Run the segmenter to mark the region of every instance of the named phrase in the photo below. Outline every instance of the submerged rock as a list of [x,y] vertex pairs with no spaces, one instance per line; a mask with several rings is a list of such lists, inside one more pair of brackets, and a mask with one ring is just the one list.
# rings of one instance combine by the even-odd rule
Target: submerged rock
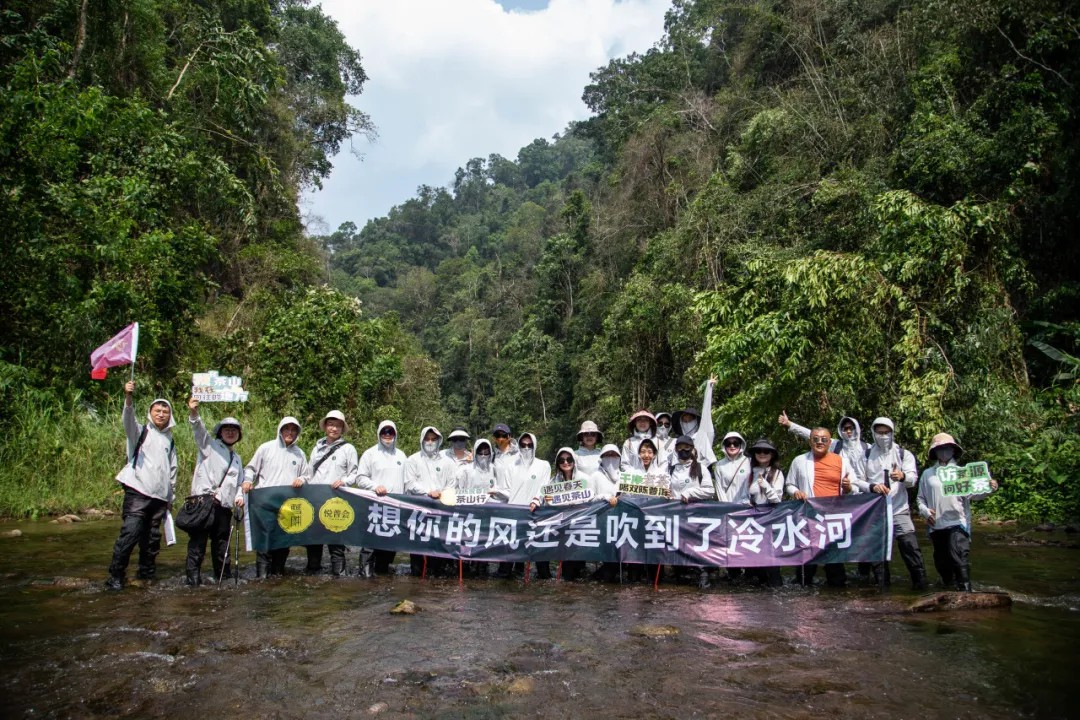
[[390,610],[390,614],[401,614],[412,615],[422,609],[410,600],[406,599],[401,601]]
[[648,637],[653,638],[674,636],[679,634],[680,630],[676,627],[668,625],[637,625],[630,630],[630,634],[642,637]]
[[507,692],[514,695],[525,695],[533,693],[535,688],[535,683],[533,679],[529,677],[517,677],[507,687]]
[[389,705],[384,702],[380,702],[372,705],[367,709],[368,715],[375,715],[380,713],[388,709]]
[[79,516],[72,514],[68,514],[57,518],[50,523],[55,524],[66,524],[82,522],[82,520]]
[[1007,593],[998,592],[940,592],[920,598],[908,607],[909,612],[923,612],[976,609],[1009,608],[1013,601]]
[[0,532],[0,537],[6,537],[10,538],[19,537],[23,534],[21,530],[17,529],[14,529],[9,531]]

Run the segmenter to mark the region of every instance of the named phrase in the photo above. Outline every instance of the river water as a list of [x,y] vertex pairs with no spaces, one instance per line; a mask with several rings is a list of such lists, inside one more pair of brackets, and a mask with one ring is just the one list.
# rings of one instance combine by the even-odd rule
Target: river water
[[[898,587],[884,594],[872,587],[764,589],[718,582],[709,590],[671,584],[622,586],[582,582],[426,579],[398,576],[371,580],[302,576],[302,549],[293,549],[286,578],[197,588],[182,585],[183,543],[161,551],[158,583],[113,594],[102,587],[118,520],[78,524],[0,523],[0,531],[20,528],[24,536],[0,540],[6,559],[0,579],[0,715],[7,718],[183,717],[308,718],[385,717],[556,718],[823,717],[1080,717],[1074,697],[1080,642],[1080,552],[1074,547],[1017,545],[1015,529],[978,528],[972,552],[975,589],[1008,591],[1016,601],[1011,609],[915,614],[902,611],[917,595],[909,591],[901,561],[892,564]],[[406,597],[422,607],[414,616],[389,615],[390,608]],[[1038,534],[1039,538],[1075,544],[1075,536]],[[252,575],[253,554],[243,555],[243,574]]]

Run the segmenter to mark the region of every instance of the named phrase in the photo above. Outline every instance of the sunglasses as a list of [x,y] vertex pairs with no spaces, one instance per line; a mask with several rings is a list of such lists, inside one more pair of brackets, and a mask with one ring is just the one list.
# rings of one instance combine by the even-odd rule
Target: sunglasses
[[819,445],[823,444],[827,444],[831,441],[831,437],[811,437],[811,443]]
[[380,432],[380,436],[394,436],[396,433],[391,429],[385,429]]
[[668,421],[658,421],[658,425],[662,427],[670,427],[672,424]]
[[731,441],[726,441],[723,443],[724,447],[742,447],[742,443],[738,441],[733,440]]
[[772,455],[772,451],[767,449],[757,449],[753,451],[755,455]]
[[497,439],[502,439],[507,438],[510,436],[506,433],[501,432],[497,432],[493,434],[493,437]]
[[564,456],[558,459],[558,464],[563,465],[570,465],[575,464],[574,458]]
[[534,445],[530,443],[519,443],[519,448],[524,449],[530,449],[534,448]]

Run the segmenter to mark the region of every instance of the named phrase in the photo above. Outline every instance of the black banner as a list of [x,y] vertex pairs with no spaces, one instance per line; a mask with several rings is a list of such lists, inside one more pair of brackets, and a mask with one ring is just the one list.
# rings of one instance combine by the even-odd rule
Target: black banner
[[886,496],[866,494],[788,502],[760,508],[715,502],[684,503],[641,496],[621,496],[616,508],[602,502],[560,507],[542,507],[532,514],[527,507],[498,504],[448,506],[424,496],[387,495],[382,497],[363,491],[315,484],[297,489],[289,487],[256,488],[248,496],[252,547],[259,551],[309,544],[340,544],[481,561],[575,560],[656,564],[747,567],[883,561],[891,555],[892,522]]

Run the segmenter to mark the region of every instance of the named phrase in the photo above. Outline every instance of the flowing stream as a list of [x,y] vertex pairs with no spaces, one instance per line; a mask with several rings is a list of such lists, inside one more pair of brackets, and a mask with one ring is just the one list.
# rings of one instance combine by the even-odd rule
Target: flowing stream
[[[790,586],[774,590],[717,581],[709,591],[670,583],[622,585],[582,582],[424,579],[401,575],[370,580],[301,575],[303,549],[293,549],[286,578],[188,589],[182,582],[185,537],[159,555],[159,582],[107,593],[102,584],[119,520],[74,524],[0,523],[0,531],[22,530],[22,537],[0,539],[7,558],[0,580],[0,715],[7,718],[182,717],[186,718],[519,717],[687,718],[692,717],[1080,717],[1073,696],[1080,642],[1080,558],[1075,535],[1035,533],[1018,536],[1014,528],[978,527],[972,553],[975,589],[1009,591],[1013,608],[914,614],[903,611],[917,595],[909,590],[901,561],[893,560],[895,588],[886,593],[856,583],[844,590]],[[413,616],[389,615],[390,608],[407,597],[422,608]],[[240,558],[245,579],[253,575],[253,554]],[[1060,545],[1029,544],[1034,537]]]

